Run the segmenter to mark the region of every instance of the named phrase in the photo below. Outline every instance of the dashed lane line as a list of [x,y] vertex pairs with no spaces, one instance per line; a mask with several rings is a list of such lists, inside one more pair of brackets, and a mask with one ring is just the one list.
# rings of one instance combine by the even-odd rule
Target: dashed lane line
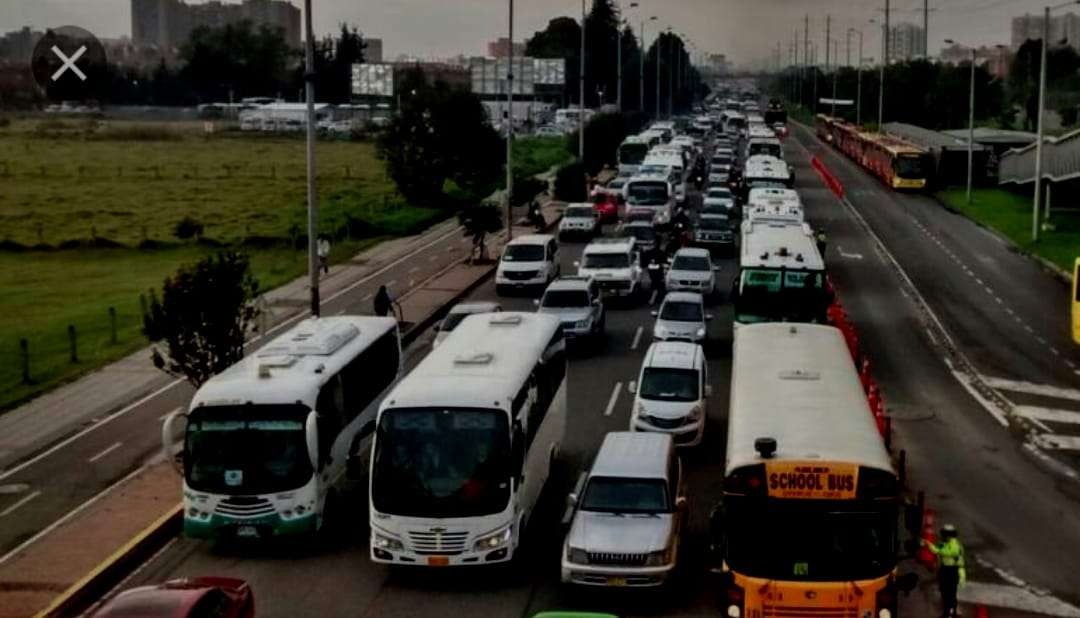
[[103,458],[112,452],[116,450],[122,446],[122,442],[116,442],[93,456],[87,459],[87,463],[94,463]]
[[622,387],[622,382],[620,381],[615,383],[612,393],[610,397],[604,413],[604,417],[610,417],[612,414],[617,403]]
[[630,348],[632,350],[636,350],[640,342],[643,332],[643,326],[638,326]]
[[0,511],[0,518],[6,517],[18,509],[41,495],[42,491],[38,490],[25,496],[2,511]]

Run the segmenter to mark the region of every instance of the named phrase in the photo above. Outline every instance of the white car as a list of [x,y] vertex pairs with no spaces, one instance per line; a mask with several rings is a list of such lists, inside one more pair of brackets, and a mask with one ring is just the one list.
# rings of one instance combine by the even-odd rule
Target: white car
[[566,240],[570,236],[577,236],[591,238],[595,236],[599,230],[598,218],[592,205],[587,203],[571,203],[566,208],[560,221],[558,231],[560,241]]
[[506,245],[496,270],[496,293],[501,296],[511,292],[530,289],[541,291],[560,274],[560,268],[558,244],[554,236],[545,234],[536,234],[516,237]]
[[603,292],[611,295],[632,297],[641,290],[642,272],[639,252],[633,237],[599,239],[586,246],[583,252],[581,261],[574,263],[578,268],[578,275],[592,278]]
[[686,291],[699,293],[704,296],[708,296],[714,293],[716,288],[714,269],[709,251],[703,248],[687,247],[677,251],[672,260],[665,279],[665,286],[668,291]]
[[699,344],[677,341],[660,341],[652,343],[646,353],[637,382],[630,385],[631,392],[635,394],[630,425],[631,431],[648,431],[670,434],[678,446],[695,446],[701,443],[707,416],[707,401],[711,394],[703,348]]
[[709,187],[704,196],[703,206],[708,207],[721,207],[726,210],[734,210],[735,204],[735,197],[729,187],[716,185]]
[[702,294],[689,292],[669,292],[665,296],[660,308],[650,313],[657,318],[653,329],[653,337],[657,340],[664,340],[687,341],[695,343],[701,343],[707,340],[707,323],[713,317],[705,312]]
[[485,313],[500,312],[502,309],[498,303],[490,302],[475,302],[471,303],[460,303],[453,306],[444,318],[441,323],[435,326],[436,336],[432,344],[433,347],[437,347],[442,341],[446,339],[449,335],[465,317],[476,314]]

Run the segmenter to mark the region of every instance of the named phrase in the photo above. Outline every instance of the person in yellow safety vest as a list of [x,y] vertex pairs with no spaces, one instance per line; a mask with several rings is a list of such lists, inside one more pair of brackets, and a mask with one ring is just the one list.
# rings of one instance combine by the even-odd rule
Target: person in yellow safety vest
[[925,539],[921,542],[938,558],[939,563],[938,576],[939,589],[943,606],[943,617],[948,618],[959,615],[957,596],[958,587],[965,585],[966,579],[964,549],[958,538],[956,528],[951,524],[945,524],[941,531],[941,543],[926,543]]

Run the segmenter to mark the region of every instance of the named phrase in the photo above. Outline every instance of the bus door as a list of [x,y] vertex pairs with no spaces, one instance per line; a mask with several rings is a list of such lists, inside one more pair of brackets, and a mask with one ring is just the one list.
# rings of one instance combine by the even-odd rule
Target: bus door
[[1076,258],[1074,265],[1072,293],[1071,302],[1072,335],[1075,343],[1080,344],[1080,258]]

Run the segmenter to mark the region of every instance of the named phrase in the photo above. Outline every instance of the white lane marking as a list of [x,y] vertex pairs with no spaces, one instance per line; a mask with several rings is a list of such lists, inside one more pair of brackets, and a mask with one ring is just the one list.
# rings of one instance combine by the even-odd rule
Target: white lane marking
[[992,387],[998,389],[1053,398],[1080,401],[1080,390],[1059,387],[1023,381],[987,376],[983,375],[980,379]]
[[1048,342],[1046,340],[1044,337],[1040,336],[1036,336],[1036,340],[1039,344],[1044,345]]
[[643,332],[643,326],[638,326],[630,348],[632,350],[636,350],[640,342]]
[[40,496],[42,492],[39,490],[31,493],[25,496],[13,504],[2,511],[0,511],[0,518],[5,517],[32,500]]
[[991,287],[987,286],[984,286],[984,290],[989,294],[994,296],[994,292]]
[[965,374],[953,368],[951,361],[944,357],[946,363],[954,377],[983,408],[1002,426],[1008,428],[1009,424],[1005,415],[996,404],[985,398],[969,381],[969,377]]
[[1004,304],[1004,303],[1003,299],[998,296],[994,296],[994,299],[997,304]]
[[978,285],[984,285],[984,283],[981,278],[977,277],[974,277],[975,281]]
[[369,293],[364,296],[360,299],[360,302],[365,302],[369,300],[373,297],[373,293]]
[[145,465],[137,468],[127,475],[67,513],[7,553],[0,557],[1,566],[13,557],[21,553],[28,547],[67,522],[108,494],[115,488],[135,477],[147,469]]
[[1034,332],[1032,327],[1030,325],[1026,324],[1024,324],[1024,328],[1028,333],[1032,333]]
[[407,272],[408,275],[412,275],[414,273],[419,271],[421,269],[418,267],[411,267]]
[[1070,369],[1076,369],[1077,365],[1072,361],[1070,360],[1066,360],[1065,363]]
[[181,410],[183,407],[177,407],[163,414],[158,417],[158,422],[162,422],[170,415]]
[[1080,618],[1080,609],[1049,595],[1041,595],[1024,587],[1009,585],[978,582],[969,582],[958,591],[958,600],[971,604],[1002,608],[1061,618]]
[[838,251],[841,256],[846,259],[863,260],[863,255],[859,253],[846,253],[842,247],[838,246]]
[[612,393],[604,413],[604,416],[609,417],[612,415],[622,389],[622,382],[620,381],[615,383]]
[[347,308],[344,308],[337,312],[336,311],[336,315],[340,316],[341,315],[345,314],[345,313],[347,310]]
[[384,284],[386,288],[390,288],[393,286],[397,283],[397,279],[393,279]]
[[1015,412],[1026,418],[1031,419],[1066,424],[1076,424],[1080,425],[1080,412],[1076,411],[1024,405],[1019,405],[1014,408]]
[[1050,450],[1069,451],[1080,451],[1080,436],[1053,434],[1046,433],[1033,436],[1031,441],[1042,449]]
[[435,254],[429,257],[429,261],[433,262],[441,258],[440,257],[438,254],[437,254]]
[[122,442],[116,442],[110,446],[91,457],[87,459],[87,463],[93,463],[108,455],[110,453],[122,446]]
[[1005,311],[1010,315],[1015,315],[1015,314],[1014,310],[1010,307],[1006,307]]
[[1050,347],[1049,349],[1052,354],[1056,356],[1061,356],[1061,352],[1056,348],[1054,347]]
[[650,306],[655,304],[658,294],[659,290],[653,290],[649,300],[649,304]]

